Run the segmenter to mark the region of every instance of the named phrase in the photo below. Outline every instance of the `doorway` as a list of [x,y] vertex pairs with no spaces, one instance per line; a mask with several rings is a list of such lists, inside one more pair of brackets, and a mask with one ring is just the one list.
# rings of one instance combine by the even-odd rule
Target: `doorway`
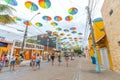
[[102,47],[104,48],[100,48],[100,52],[102,63],[102,64],[106,69],[110,69],[109,59],[108,56],[108,52],[106,47]]

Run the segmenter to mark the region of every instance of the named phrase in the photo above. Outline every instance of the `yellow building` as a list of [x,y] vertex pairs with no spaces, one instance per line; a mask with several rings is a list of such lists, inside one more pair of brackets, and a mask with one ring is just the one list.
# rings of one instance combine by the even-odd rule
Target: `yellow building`
[[[96,45],[97,52],[98,56],[99,63],[105,67],[107,69],[111,69],[112,71],[113,67],[112,69],[112,64],[111,55],[109,51],[109,47],[107,39],[105,32],[104,26],[102,18],[97,18],[93,20],[93,28],[94,34]],[[89,45],[90,50],[89,51],[90,56],[94,56],[94,51],[92,41],[92,36],[91,33],[88,39]]]
[[109,42],[110,51],[112,59],[113,65],[113,70],[120,73],[120,21],[119,23],[120,19],[120,0],[104,0],[104,2],[103,6],[101,10],[103,19],[105,26],[105,27],[107,38]]

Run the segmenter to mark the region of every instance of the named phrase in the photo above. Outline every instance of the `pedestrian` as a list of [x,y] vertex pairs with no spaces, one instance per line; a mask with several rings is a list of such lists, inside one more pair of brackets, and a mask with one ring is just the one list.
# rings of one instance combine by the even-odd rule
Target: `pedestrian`
[[66,66],[68,67],[69,55],[67,53],[65,56]]
[[12,70],[16,70],[14,69],[16,60],[16,56],[13,54],[10,59],[10,71]]
[[47,59],[49,63],[50,61],[50,54],[47,54]]
[[3,63],[2,56],[0,56],[0,74],[2,70],[4,64]]
[[36,57],[36,68],[40,69],[40,67],[41,57],[38,53]]
[[52,67],[54,64],[54,60],[55,56],[53,52],[52,54],[51,57],[52,63]]
[[35,66],[36,60],[36,55],[34,53],[32,56],[31,63],[32,69],[35,70]]
[[59,67],[60,65],[61,61],[62,62],[60,53],[58,56]]

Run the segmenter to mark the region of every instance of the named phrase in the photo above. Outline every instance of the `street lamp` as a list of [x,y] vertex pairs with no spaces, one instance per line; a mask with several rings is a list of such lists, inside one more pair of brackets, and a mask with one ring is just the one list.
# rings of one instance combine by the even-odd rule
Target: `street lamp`
[[[20,55],[23,59],[23,55],[22,55],[25,43],[25,40],[27,36],[28,26],[27,24],[26,26],[23,38],[22,45],[20,51]],[[39,15],[41,13],[39,13],[35,14],[29,21],[32,21],[33,20],[35,16]]]

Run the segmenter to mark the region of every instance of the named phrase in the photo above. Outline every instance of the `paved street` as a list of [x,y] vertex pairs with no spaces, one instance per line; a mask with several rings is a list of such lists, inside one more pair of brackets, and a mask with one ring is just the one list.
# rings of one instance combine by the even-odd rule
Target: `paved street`
[[58,64],[57,59],[54,66],[51,65],[51,63],[45,62],[44,61],[41,65],[41,69],[39,70],[34,71],[30,68],[32,67],[27,66],[21,67],[17,67],[17,69],[16,70],[11,72],[7,70],[0,74],[0,80],[120,80],[120,74],[117,73],[109,70],[104,70],[106,69],[101,68],[101,73],[96,73],[95,70],[95,65],[92,65],[88,59],[82,58],[75,58],[75,60],[73,61],[69,61],[69,67],[66,67],[64,60],[63,61],[61,65],[62,66],[58,66]]

